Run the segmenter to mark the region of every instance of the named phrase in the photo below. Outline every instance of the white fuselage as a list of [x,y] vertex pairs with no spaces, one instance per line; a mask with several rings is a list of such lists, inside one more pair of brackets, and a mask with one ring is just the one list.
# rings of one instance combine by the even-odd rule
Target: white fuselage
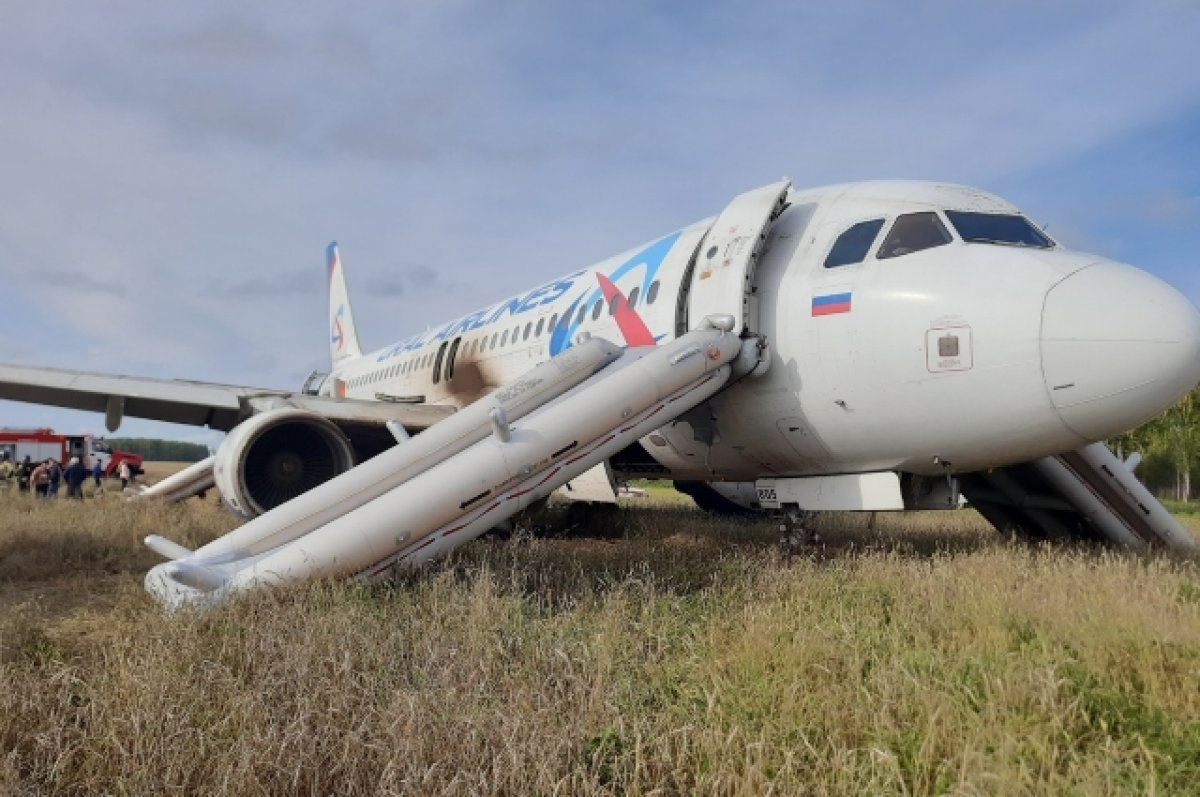
[[[766,337],[768,362],[688,416],[643,439],[643,447],[677,478],[742,481],[768,476],[896,470],[927,474],[973,470],[1029,460],[1082,446],[1132,427],[1166,408],[1200,379],[1200,313],[1178,292],[1141,270],[1057,246],[967,241],[947,212],[985,217],[1020,217],[1016,208],[993,195],[965,187],[916,182],[872,182],[789,193],[787,210],[773,223],[748,296],[756,306],[754,333]],[[622,344],[672,339],[699,321],[688,318],[689,294],[704,274],[697,247],[710,227],[710,219],[380,350],[340,363],[321,389],[326,395],[464,405],[590,335]],[[911,250],[898,244],[914,219],[942,228],[946,242]],[[858,261],[829,266],[834,248],[844,245],[852,227],[866,231]],[[622,294],[614,314],[601,286],[606,277]]]

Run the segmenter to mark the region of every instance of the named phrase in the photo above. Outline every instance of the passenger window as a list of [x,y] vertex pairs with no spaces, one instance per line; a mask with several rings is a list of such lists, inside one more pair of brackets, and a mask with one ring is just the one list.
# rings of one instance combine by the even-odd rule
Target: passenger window
[[550,320],[546,328],[548,332],[549,332],[555,329],[558,323],[558,314],[556,313],[552,315]]
[[496,348],[499,335],[499,333],[493,333],[493,335],[491,336],[489,348],[493,350]]
[[500,344],[503,348],[503,346],[507,345],[508,336],[508,332],[506,329],[501,336]]
[[628,307],[632,309],[636,308],[637,301],[641,287],[635,286],[630,292],[627,301]]
[[659,281],[655,280],[649,287],[646,296],[646,304],[653,304],[657,297],[660,285]]
[[615,316],[620,303],[620,294],[615,294],[609,303],[609,316]]
[[545,318],[540,318],[537,323],[534,333],[535,337],[540,337],[543,331],[545,322]]
[[591,314],[593,321],[598,320],[603,311],[604,306],[604,302],[601,300],[597,300],[593,307],[592,314]]
[[861,262],[866,256],[884,222],[883,218],[858,223],[849,228],[838,237],[824,263],[824,268],[832,268]]
[[532,330],[532,322],[528,322],[525,326],[522,340],[528,340],[531,334]]
[[922,212],[899,216],[895,221],[877,255],[880,260],[897,257],[950,243],[952,238],[936,214],[932,212]]
[[576,322],[577,325],[582,323],[584,319],[587,307],[586,305],[582,305],[579,310],[577,315]]

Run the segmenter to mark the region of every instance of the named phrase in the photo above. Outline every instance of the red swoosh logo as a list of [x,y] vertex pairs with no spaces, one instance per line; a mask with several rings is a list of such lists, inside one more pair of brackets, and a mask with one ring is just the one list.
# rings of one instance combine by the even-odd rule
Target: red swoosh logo
[[599,273],[595,274],[606,302],[611,305],[615,297],[619,297],[614,317],[622,334],[626,341],[627,346],[655,346],[656,342],[654,337],[639,314],[634,309],[630,307],[626,298],[610,279]]

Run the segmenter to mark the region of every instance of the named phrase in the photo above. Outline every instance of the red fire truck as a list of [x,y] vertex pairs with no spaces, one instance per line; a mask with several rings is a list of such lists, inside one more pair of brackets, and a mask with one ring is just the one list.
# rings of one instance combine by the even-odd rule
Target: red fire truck
[[48,428],[30,429],[16,429],[4,427],[0,429],[0,460],[5,453],[13,462],[20,463],[28,456],[32,462],[39,462],[52,457],[64,465],[73,457],[78,457],[89,469],[98,460],[106,476],[115,477],[121,462],[127,462],[133,476],[142,473],[143,458],[139,454],[113,449],[103,440],[89,435],[61,435]]

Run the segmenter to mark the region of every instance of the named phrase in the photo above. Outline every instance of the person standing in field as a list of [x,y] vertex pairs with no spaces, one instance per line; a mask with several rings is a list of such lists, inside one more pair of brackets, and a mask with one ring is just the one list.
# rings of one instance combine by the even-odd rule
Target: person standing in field
[[17,471],[16,466],[9,457],[7,451],[0,453],[0,482],[7,482],[15,477]]
[[119,463],[118,474],[121,481],[122,491],[126,490],[131,476],[131,472],[128,464],[124,459]]
[[27,454],[17,472],[17,481],[18,491],[23,494],[29,492],[33,467],[30,458]]
[[44,499],[48,497],[49,481],[49,465],[50,459],[38,464],[32,471],[30,477],[30,483],[32,486],[36,497]]
[[47,472],[49,479],[47,494],[47,498],[56,500],[61,483],[63,472],[60,463],[56,460],[52,458],[47,463]]
[[92,474],[95,484],[96,491],[100,491],[102,484],[103,469],[102,467],[99,458],[94,458],[92,469]]
[[70,461],[67,468],[63,471],[63,479],[67,485],[67,497],[83,500],[83,494],[82,485],[87,479],[89,475],[87,468],[81,463],[79,457],[73,457]]

